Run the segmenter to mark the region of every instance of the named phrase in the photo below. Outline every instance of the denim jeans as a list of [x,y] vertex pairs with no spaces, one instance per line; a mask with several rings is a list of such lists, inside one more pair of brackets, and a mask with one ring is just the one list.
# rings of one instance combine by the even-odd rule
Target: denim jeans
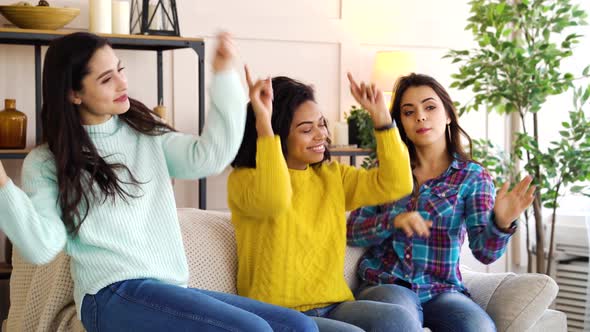
[[235,295],[171,285],[152,279],[138,279],[118,282],[101,289],[97,294],[84,296],[81,312],[83,325],[88,332],[135,331],[149,332],[154,331],[257,331],[300,331],[311,332],[318,331],[317,325],[308,317],[299,312]]
[[461,293],[451,292],[439,294],[430,300],[421,304],[419,299],[415,292],[408,288],[403,286],[392,284],[384,284],[382,285],[363,287],[359,292],[358,296],[368,299],[399,305],[407,309],[410,313],[410,318],[437,332],[441,331],[468,332],[476,331],[480,332],[492,332],[496,331],[495,324],[489,316],[483,309],[467,296]]
[[312,317],[319,327],[320,332],[361,332],[365,331],[378,332],[393,332],[397,331],[404,332],[418,332],[423,330],[419,321],[412,319],[409,311],[401,306],[394,304],[385,303],[367,300],[357,297],[357,301],[349,301],[331,305],[326,307],[313,309],[303,312],[308,316]]

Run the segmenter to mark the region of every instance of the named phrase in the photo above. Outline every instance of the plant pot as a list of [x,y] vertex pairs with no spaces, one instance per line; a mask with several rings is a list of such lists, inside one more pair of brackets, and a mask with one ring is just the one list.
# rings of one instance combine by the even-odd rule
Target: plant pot
[[355,145],[360,146],[359,132],[358,129],[358,121],[355,119],[349,119],[348,122],[348,143],[351,145]]

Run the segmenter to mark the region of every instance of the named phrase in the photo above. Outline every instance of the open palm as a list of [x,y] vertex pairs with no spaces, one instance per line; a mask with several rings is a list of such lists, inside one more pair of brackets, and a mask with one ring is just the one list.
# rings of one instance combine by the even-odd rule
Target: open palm
[[526,208],[530,206],[534,199],[534,193],[537,186],[530,186],[532,180],[531,176],[527,176],[514,187],[512,191],[508,192],[508,190],[510,183],[508,182],[503,185],[496,197],[494,209],[495,217],[497,226],[501,229],[507,229],[513,221],[517,219],[519,215],[523,213]]

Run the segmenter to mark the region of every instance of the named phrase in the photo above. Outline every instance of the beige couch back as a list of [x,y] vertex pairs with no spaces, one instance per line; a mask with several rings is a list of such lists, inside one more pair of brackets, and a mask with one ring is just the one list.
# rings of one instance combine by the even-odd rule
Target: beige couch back
[[[236,293],[237,254],[233,228],[229,213],[207,211],[192,209],[179,209],[179,218],[181,225],[184,243],[190,270],[189,286],[229,293]],[[356,269],[357,263],[364,250],[360,248],[347,247],[344,275],[350,287],[354,289],[357,285]],[[266,241],[262,237],[259,241]]]

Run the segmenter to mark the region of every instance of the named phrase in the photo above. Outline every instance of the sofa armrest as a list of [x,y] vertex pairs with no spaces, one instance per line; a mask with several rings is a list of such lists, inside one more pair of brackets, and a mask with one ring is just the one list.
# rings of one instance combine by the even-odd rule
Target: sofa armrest
[[560,311],[546,309],[542,316],[527,332],[545,331],[558,332],[567,332],[567,319],[566,314]]
[[482,273],[466,270],[462,272],[464,282],[472,297],[490,316],[494,321],[498,331],[524,331],[532,327],[542,316],[556,296],[558,291],[558,287],[554,280],[548,276],[540,274],[488,273]]

